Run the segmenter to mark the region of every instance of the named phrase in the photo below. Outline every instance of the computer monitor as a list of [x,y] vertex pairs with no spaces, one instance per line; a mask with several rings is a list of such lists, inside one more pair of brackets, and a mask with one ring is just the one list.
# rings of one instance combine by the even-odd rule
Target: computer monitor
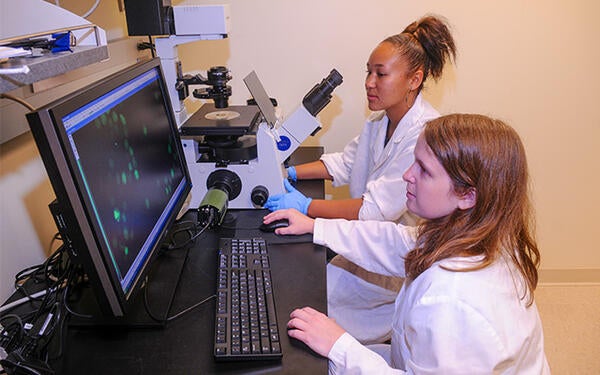
[[159,59],[151,59],[123,70],[26,115],[57,199],[51,206],[65,246],[69,249],[71,258],[82,265],[90,283],[102,316],[126,320],[132,301],[169,230],[181,209],[191,188],[191,183]]

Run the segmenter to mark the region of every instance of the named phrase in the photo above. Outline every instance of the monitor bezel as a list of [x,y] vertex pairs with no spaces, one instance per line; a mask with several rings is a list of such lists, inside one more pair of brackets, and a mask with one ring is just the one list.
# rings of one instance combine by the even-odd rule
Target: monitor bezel
[[[91,284],[100,309],[104,315],[119,317],[126,316],[133,297],[148,271],[148,266],[156,257],[163,240],[176,218],[191,190],[191,181],[163,73],[158,58],[133,65],[49,104],[27,115],[28,120],[57,199],[52,211],[64,241],[75,262],[82,264]],[[183,173],[184,185],[159,237],[148,253],[139,273],[128,291],[123,291],[116,270],[112,267],[110,254],[99,234],[100,230],[98,222],[91,212],[91,203],[87,194],[83,191],[84,185],[77,167],[76,159],[69,144],[69,139],[62,121],[63,117],[127,82],[151,70],[156,71],[164,105]]]

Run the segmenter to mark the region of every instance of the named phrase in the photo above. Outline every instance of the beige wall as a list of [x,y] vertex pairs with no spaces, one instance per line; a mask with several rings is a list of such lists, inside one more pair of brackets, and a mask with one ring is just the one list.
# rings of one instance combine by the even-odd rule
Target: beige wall
[[444,15],[453,26],[459,52],[456,66],[448,67],[441,82],[429,81],[425,95],[441,112],[478,112],[501,118],[513,125],[522,136],[528,150],[544,269],[596,269],[588,275],[600,281],[600,248],[594,237],[600,205],[598,186],[600,179],[600,115],[596,109],[600,100],[600,73],[597,68],[600,52],[598,47],[600,3],[591,0],[533,1],[511,0],[499,2],[475,1],[431,1],[409,2],[396,0],[363,2],[309,0],[302,2],[263,0],[252,1],[232,0],[231,4],[233,25],[229,41],[223,43],[227,53],[205,53],[202,43],[179,48],[185,69],[205,69],[211,65],[221,64],[224,56],[234,75],[234,101],[244,101],[248,94],[240,79],[252,69],[257,71],[269,93],[279,99],[285,112],[291,111],[308,89],[334,67],[344,75],[344,83],[335,92],[335,99],[321,114],[325,129],[307,143],[324,145],[327,151],[338,151],[361,129],[366,111],[363,83],[366,61],[371,50],[384,37],[401,31],[408,23],[427,13]]
[[[344,1],[228,0],[232,13],[232,31],[228,40],[192,43],[178,48],[185,72],[204,71],[213,65],[227,65],[232,72],[233,104],[243,103],[249,95],[241,79],[255,69],[270,95],[276,97],[285,114],[291,112],[308,90],[334,67],[344,76],[344,83],[336,89],[333,101],[320,115],[325,128],[306,144],[321,144],[329,151],[338,151],[360,130],[367,112],[363,86],[365,63],[372,48],[384,37],[399,32],[410,22],[427,13],[443,14],[452,25],[459,51],[457,64],[448,68],[440,82],[429,82],[424,96],[442,112],[478,112],[501,118],[513,125],[523,137],[529,156],[538,224],[538,235],[543,257],[543,274],[569,279],[584,276],[600,282],[600,252],[594,236],[600,204],[597,191],[600,184],[600,115],[596,108],[600,102],[600,73],[597,68],[600,52],[598,47],[600,3],[593,0],[530,1],[512,0],[493,2],[468,0],[411,2],[394,0]],[[52,193],[30,136],[24,135],[1,146],[0,159],[0,227],[0,297],[6,297],[15,271],[43,259],[54,230],[47,209]],[[123,14],[117,10],[117,1],[104,1],[90,20],[105,28],[112,39],[123,36]],[[198,102],[189,104],[190,109],[199,106]]]

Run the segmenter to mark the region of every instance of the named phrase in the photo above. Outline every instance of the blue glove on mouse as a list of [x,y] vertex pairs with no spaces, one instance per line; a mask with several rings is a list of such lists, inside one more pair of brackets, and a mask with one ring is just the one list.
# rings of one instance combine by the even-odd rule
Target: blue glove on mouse
[[305,196],[291,185],[291,183],[286,179],[284,179],[284,185],[288,193],[274,195],[269,197],[264,205],[264,207],[272,211],[288,208],[294,208],[306,215],[307,211],[312,199]]

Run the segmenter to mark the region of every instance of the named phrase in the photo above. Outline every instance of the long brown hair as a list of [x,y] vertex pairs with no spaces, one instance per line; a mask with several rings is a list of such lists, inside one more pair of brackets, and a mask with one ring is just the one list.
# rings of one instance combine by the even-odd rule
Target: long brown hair
[[446,60],[455,60],[456,56],[456,46],[448,24],[444,19],[439,16],[428,15],[412,23],[405,28],[402,33],[390,36],[382,41],[392,44],[400,54],[406,58],[409,68],[409,75],[421,68],[423,71],[423,78],[418,90],[421,90],[426,79],[430,75],[436,80],[441,77]]
[[475,266],[461,271],[477,270],[486,267],[501,255],[509,256],[527,283],[530,304],[538,279],[537,268],[541,257],[533,233],[533,215],[529,195],[527,162],[524,147],[516,131],[501,121],[475,114],[452,114],[427,122],[423,132],[424,139],[452,180],[456,194],[462,194],[473,188],[476,193],[476,204],[468,210],[456,209],[453,213],[441,218],[424,221],[419,229],[416,249],[410,252],[405,259],[406,274],[410,278],[415,278],[435,262],[449,257],[480,255],[484,259]]

